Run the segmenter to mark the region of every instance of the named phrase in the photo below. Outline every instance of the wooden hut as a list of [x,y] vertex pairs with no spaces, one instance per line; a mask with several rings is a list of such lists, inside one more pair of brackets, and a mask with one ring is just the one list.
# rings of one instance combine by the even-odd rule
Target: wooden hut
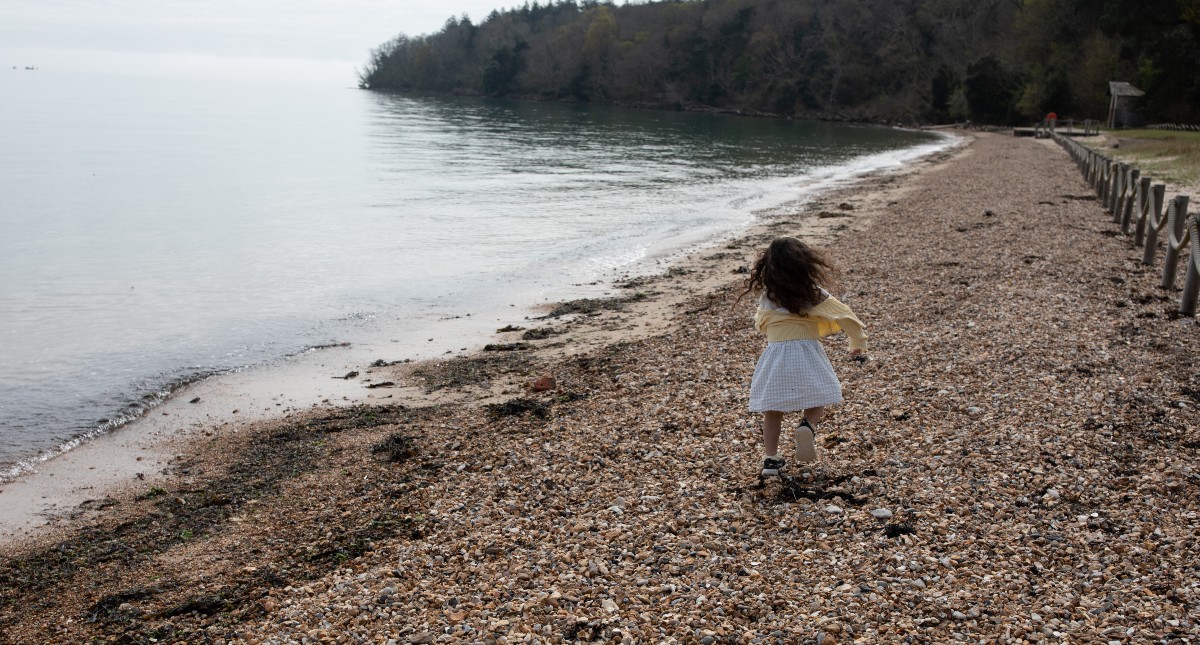
[[1135,103],[1136,98],[1144,96],[1144,92],[1127,82],[1111,81],[1109,85],[1110,93],[1110,101],[1108,119],[1108,128],[1128,127],[1137,125],[1138,119]]

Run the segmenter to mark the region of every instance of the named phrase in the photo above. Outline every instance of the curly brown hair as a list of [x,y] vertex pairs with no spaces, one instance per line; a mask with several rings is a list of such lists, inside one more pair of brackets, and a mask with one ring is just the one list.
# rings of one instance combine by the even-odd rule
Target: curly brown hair
[[773,302],[793,313],[802,313],[825,300],[820,288],[830,286],[837,273],[835,267],[817,250],[795,237],[779,237],[772,241],[757,259],[745,283],[745,291],[739,296],[739,300],[747,294],[765,290],[767,297]]

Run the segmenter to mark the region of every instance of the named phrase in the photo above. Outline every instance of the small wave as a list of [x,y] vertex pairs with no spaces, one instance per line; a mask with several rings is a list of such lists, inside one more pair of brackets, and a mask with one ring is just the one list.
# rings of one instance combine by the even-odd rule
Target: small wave
[[[183,388],[216,376],[242,372],[257,365],[243,365],[224,369],[200,370],[181,377],[170,379],[163,385],[154,387],[151,391],[130,402],[118,412],[97,422],[95,426],[50,449],[45,450],[30,458],[22,459],[11,465],[5,465],[0,472],[0,484],[10,482],[24,475],[34,472],[39,465],[64,454],[90,441],[111,433],[140,419],[169,400]],[[351,346],[346,342],[331,342],[331,343],[311,345],[283,356],[279,360],[323,350]],[[259,364],[267,364],[275,361],[269,360]]]
[[844,163],[817,167],[802,175],[773,181],[770,190],[765,191],[755,200],[746,204],[756,216],[769,215],[786,206],[810,200],[821,194],[854,182],[867,175],[877,172],[897,169],[915,160],[960,146],[962,142],[959,138],[937,132],[938,140],[909,147],[856,157]]
[[96,426],[75,436],[53,448],[44,451],[31,458],[21,460],[0,473],[0,483],[7,482],[34,471],[38,465],[68,452],[87,442],[107,434],[143,417],[169,399],[174,393],[187,386],[224,372],[226,370],[206,370],[168,381],[165,385],[155,388],[135,401],[129,403],[119,412],[99,421]]

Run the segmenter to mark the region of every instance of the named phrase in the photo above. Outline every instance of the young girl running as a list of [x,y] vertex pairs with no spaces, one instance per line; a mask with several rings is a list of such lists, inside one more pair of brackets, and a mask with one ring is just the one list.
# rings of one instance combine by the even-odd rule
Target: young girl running
[[755,317],[755,326],[767,336],[768,344],[758,360],[751,384],[749,411],[763,413],[763,437],[765,454],[762,476],[777,476],[785,464],[778,451],[783,413],[802,412],[803,418],[795,432],[796,461],[809,462],[816,460],[814,434],[825,413],[825,407],[842,401],[841,385],[819,339],[843,330],[849,339],[851,353],[857,355],[866,349],[866,335],[861,322],[850,309],[825,290],[834,274],[834,267],[816,250],[795,237],[781,237],[772,241],[755,262],[742,296],[763,291]]

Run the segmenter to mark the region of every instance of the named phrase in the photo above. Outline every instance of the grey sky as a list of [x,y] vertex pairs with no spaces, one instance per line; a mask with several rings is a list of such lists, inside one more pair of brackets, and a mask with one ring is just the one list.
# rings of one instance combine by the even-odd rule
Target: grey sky
[[228,73],[241,77],[291,75],[315,82],[335,82],[352,78],[354,68],[367,60],[368,51],[398,34],[418,35],[438,31],[449,17],[465,14],[481,22],[492,10],[517,6],[517,0],[3,0],[0,4],[0,66],[36,65],[45,70],[96,71],[108,66],[141,65],[151,74],[160,68],[216,76]]

